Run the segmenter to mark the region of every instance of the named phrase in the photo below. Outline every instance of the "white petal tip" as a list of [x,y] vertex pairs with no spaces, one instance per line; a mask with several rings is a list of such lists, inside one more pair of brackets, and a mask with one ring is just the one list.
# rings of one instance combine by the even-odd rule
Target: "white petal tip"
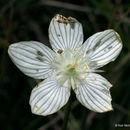
[[56,113],[60,108],[55,111],[49,112],[44,112],[40,113],[39,111],[41,111],[39,107],[35,105],[32,107],[31,105],[31,111],[33,114],[42,116],[46,116]]
[[12,44],[11,45],[10,44],[8,48],[8,52],[9,54],[12,48]]
[[14,51],[16,48],[14,48],[18,45],[15,43],[10,45],[9,44],[8,51],[9,56],[10,54],[10,53]]
[[122,43],[122,41],[120,36],[116,31],[115,33],[120,43]]
[[[114,33],[117,37],[118,40],[122,47],[122,41],[120,35],[113,29],[108,29],[108,31],[110,31]],[[107,31],[107,30],[106,29],[106,31]]]
[[67,18],[62,15],[58,14],[56,14],[56,15],[52,20],[56,21],[60,23],[66,23],[64,24],[69,23],[73,23],[78,22],[75,18],[69,17]]
[[8,53],[10,57],[11,55],[11,54],[13,51],[14,50],[13,45],[10,45],[8,48]]
[[115,34],[117,37],[117,41],[118,39],[120,46],[121,44],[121,50],[123,46],[121,38],[119,34],[114,30],[112,30]]
[[101,112],[102,113],[113,111],[114,111],[113,107],[111,106],[110,108],[106,110]]
[[109,86],[110,88],[114,86],[109,82]]
[[33,106],[30,104],[31,108],[31,112],[36,115],[46,116],[50,114],[48,113],[49,114],[45,113],[47,114],[41,113],[39,113],[40,109],[36,104]]

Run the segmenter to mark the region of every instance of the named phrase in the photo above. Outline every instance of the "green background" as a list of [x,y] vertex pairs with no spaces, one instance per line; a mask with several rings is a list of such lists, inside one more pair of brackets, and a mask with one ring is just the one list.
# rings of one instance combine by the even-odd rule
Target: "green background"
[[[8,46],[14,42],[34,40],[41,42],[50,47],[48,36],[48,27],[51,20],[56,14],[61,14],[67,17],[70,16],[76,18],[83,26],[84,36],[84,40],[96,32],[112,28],[117,31],[120,35],[123,42],[123,49],[117,60],[109,64],[102,68],[105,72],[101,74],[110,81],[114,85],[111,89],[112,101],[114,111],[101,114],[95,113],[82,106],[76,99],[77,98],[73,97],[73,102],[71,108],[71,113],[69,119],[68,130],[112,130],[119,129],[123,130],[130,129],[130,62],[130,1],[128,0],[87,0],[64,0],[59,1],[43,0],[0,0],[0,129],[3,130],[60,130],[61,128],[64,115],[64,107],[58,112],[52,115],[44,117],[31,114],[29,103],[29,99],[32,88],[37,84],[38,80],[35,80],[26,76],[20,71],[16,67],[12,62],[9,57],[7,53]],[[123,127],[124,124],[129,125],[129,127]],[[114,126],[117,124],[117,127]]]

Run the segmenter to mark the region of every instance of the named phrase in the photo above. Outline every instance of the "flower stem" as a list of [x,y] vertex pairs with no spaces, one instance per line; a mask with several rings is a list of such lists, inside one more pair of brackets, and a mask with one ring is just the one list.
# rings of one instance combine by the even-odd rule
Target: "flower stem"
[[71,95],[67,104],[66,105],[64,118],[63,123],[62,130],[66,130],[67,128],[68,121],[71,108],[71,106],[73,94],[71,92]]

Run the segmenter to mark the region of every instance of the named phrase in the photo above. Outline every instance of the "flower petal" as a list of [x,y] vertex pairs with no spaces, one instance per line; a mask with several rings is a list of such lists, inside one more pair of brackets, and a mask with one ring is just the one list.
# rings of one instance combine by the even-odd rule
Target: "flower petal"
[[94,69],[100,68],[101,67],[112,61],[114,61],[119,54],[122,48],[122,42],[118,33],[111,29],[105,31],[99,32],[93,35],[85,41],[85,42],[82,49],[83,49],[86,55],[89,59],[90,63],[90,67]]
[[77,81],[75,85],[74,91],[76,94],[76,96],[80,103],[89,109],[93,111],[101,113],[102,112],[110,111],[112,110],[111,101],[112,100],[110,94],[109,90],[112,85],[104,78],[98,74],[93,73],[89,73],[86,77],[86,79],[81,81],[82,80]]
[[41,43],[34,41],[30,41],[28,42],[21,42],[10,45],[8,51],[10,57],[16,66],[26,75],[32,77],[36,79],[42,79],[46,78],[51,75],[52,70],[53,70],[51,65],[50,62],[52,63],[53,59],[53,53],[55,53],[46,46]]
[[83,41],[83,34],[82,25],[75,19],[71,17],[65,18],[64,16],[57,14],[52,20],[49,27],[49,36],[50,42],[52,46],[53,49],[57,52],[59,50],[63,50],[70,49],[72,50],[82,45]]
[[58,81],[60,80],[51,77],[51,78],[46,79],[37,86],[39,87],[35,87],[32,91],[30,99],[30,102],[32,113],[39,115],[43,115],[44,116],[52,114],[56,112],[67,103],[68,100],[70,95],[70,86],[68,86],[68,81],[64,82],[63,84]]

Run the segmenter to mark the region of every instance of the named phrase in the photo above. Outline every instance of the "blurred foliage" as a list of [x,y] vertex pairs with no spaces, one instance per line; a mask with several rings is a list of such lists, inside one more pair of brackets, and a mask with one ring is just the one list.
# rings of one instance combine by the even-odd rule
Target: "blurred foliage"
[[84,38],[86,39],[94,33],[108,28],[112,28],[116,30],[120,35],[122,39],[123,43],[123,49],[120,55],[115,62],[111,63],[107,65],[103,68],[106,72],[101,74],[104,76],[113,84],[113,88],[111,90],[112,98],[113,98],[112,102],[114,109],[114,111],[101,114],[95,113],[90,111],[77,102],[75,96],[73,99],[72,109],[69,121],[68,130],[87,130],[85,129],[99,130],[130,129],[126,127],[115,127],[115,124],[130,124],[130,59],[130,1],[128,0],[123,1],[119,0],[74,0],[59,1],[45,0],[0,0],[0,130],[59,130],[62,124],[64,108],[59,112],[49,116],[45,117],[33,115],[31,112],[29,104],[29,99],[32,88],[36,85],[36,81],[26,76],[16,68],[16,67],[11,61],[7,53],[8,46],[14,42],[30,40],[34,40],[42,42],[50,47],[48,36],[48,27],[51,20],[54,15],[58,13],[63,15],[67,17],[70,16],[74,17],[82,23],[84,31]]

